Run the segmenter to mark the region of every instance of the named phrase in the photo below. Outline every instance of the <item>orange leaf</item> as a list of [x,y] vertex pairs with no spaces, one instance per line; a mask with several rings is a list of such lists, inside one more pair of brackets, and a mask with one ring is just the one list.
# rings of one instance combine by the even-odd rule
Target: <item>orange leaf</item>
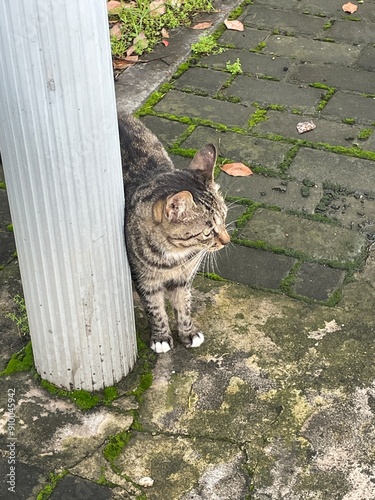
[[207,22],[201,22],[193,26],[192,29],[199,30],[203,30],[211,27],[213,23],[214,22],[209,21]]
[[353,14],[354,13],[358,10],[358,6],[350,2],[348,2],[342,6],[342,10],[347,13]]
[[253,174],[253,173],[249,167],[248,167],[242,163],[229,163],[231,164],[226,164],[220,167],[221,169],[229,175],[234,176],[248,176]]
[[224,23],[227,28],[227,29],[231,30],[240,31],[244,31],[244,26],[242,22],[235,20],[231,21],[229,20],[225,20]]
[[120,1],[112,0],[110,0],[107,4],[107,9],[108,13],[112,14],[116,14],[122,9],[122,5]]

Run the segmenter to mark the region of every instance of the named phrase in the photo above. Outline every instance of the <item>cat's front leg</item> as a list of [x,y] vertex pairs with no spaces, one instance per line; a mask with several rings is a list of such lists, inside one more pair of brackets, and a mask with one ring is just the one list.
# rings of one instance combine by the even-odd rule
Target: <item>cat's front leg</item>
[[165,308],[164,295],[164,291],[150,291],[146,292],[144,290],[142,296],[142,301],[147,314],[151,330],[151,336],[150,345],[151,349],[157,353],[167,353],[173,346],[173,341],[169,326],[168,317]]
[[192,324],[190,312],[190,290],[191,286],[188,282],[186,285],[177,286],[169,292],[170,299],[174,309],[178,328],[179,337],[182,343],[187,347],[199,347],[204,341],[204,334],[200,331]]

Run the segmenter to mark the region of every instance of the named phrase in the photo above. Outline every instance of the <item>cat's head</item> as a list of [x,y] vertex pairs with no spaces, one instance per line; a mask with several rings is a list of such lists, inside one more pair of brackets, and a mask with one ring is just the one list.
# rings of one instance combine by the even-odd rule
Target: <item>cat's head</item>
[[166,199],[158,200],[153,207],[153,215],[154,221],[163,232],[168,242],[177,249],[204,250],[214,252],[229,243],[230,239],[225,227],[225,221],[227,213],[227,207],[219,191],[219,187],[214,181],[214,168],[216,160],[216,149],[213,144],[209,144],[197,152],[189,166],[189,177],[192,181],[190,186],[185,186],[186,189],[172,193]]

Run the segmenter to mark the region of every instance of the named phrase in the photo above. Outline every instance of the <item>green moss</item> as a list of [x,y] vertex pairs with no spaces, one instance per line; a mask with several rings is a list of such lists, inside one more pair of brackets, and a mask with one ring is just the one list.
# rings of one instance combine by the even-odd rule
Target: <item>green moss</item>
[[256,126],[257,124],[267,120],[267,109],[257,108],[255,112],[250,117],[248,122],[248,126],[250,129]]
[[324,24],[322,29],[324,30],[328,30],[329,29],[333,26],[334,22],[334,21],[331,20]]
[[34,367],[34,362],[32,349],[31,342],[28,343],[20,352],[13,354],[8,363],[5,369],[1,373],[0,371],[0,376],[6,376],[11,375],[18,372],[29,371]]
[[250,50],[252,52],[260,52],[266,48],[267,44],[267,42],[263,41],[259,43],[255,48]]
[[47,391],[51,394],[63,398],[69,399],[81,409],[84,410],[89,410],[93,408],[99,404],[103,400],[100,396],[81,389],[78,390],[68,391],[57,387],[53,384],[46,380],[40,380],[40,385]]
[[369,138],[372,134],[375,131],[371,128],[367,128],[360,130],[357,136],[358,139],[361,140],[365,140]]
[[342,119],[342,122],[346,124],[353,125],[357,122],[356,121],[354,118],[346,118]]
[[6,189],[6,183],[2,181],[0,183],[0,189]]
[[153,380],[153,376],[151,371],[147,371],[141,375],[139,384],[138,387],[131,393],[137,398],[138,398],[150,387],[151,387]]
[[125,431],[117,434],[113,436],[109,437],[108,443],[106,445],[103,450],[103,455],[106,460],[111,464],[117,459],[121,452],[128,443],[131,437],[131,431]]
[[103,401],[105,404],[109,404],[119,396],[119,395],[117,387],[113,386],[109,387],[106,387],[103,391]]
[[60,473],[56,474],[50,473],[49,477],[49,481],[37,495],[35,500],[47,500],[50,496],[60,480],[68,474],[68,470],[65,470]]
[[225,279],[218,275],[214,273],[202,273],[202,276],[211,280],[218,281],[226,281]]
[[6,226],[7,231],[12,232],[13,232],[13,226],[14,225],[10,224]]
[[196,43],[192,44],[191,49],[194,55],[198,55],[219,54],[225,51],[224,47],[219,47],[217,41],[217,36],[213,35],[208,35],[204,36],[201,36]]

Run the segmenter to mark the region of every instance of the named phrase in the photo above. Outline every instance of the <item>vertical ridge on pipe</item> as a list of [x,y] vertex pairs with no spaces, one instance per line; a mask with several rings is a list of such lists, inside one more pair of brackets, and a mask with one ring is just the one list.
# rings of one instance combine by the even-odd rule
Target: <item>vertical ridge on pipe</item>
[[123,232],[123,215],[124,203],[114,90],[105,2],[96,2],[88,8],[75,0],[58,0],[48,4],[41,0],[21,0],[12,5],[0,4],[0,84],[2,88],[0,99],[0,142],[31,333],[36,368],[42,377],[61,387],[94,390],[116,383],[133,368],[136,355],[136,349],[130,275],[125,255]]

